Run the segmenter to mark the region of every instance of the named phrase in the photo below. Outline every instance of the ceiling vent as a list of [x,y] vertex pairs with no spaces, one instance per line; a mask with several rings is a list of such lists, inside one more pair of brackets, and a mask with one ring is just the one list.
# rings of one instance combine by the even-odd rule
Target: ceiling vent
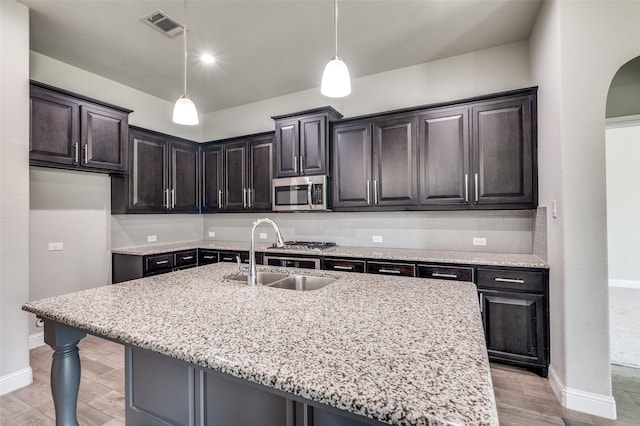
[[174,37],[177,35],[182,33],[183,27],[181,24],[171,18],[166,14],[160,10],[157,10],[146,15],[139,19],[169,37]]

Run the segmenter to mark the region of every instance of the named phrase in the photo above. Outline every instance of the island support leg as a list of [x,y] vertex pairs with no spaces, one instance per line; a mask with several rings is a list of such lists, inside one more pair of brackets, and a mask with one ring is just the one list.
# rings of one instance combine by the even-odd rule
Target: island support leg
[[80,382],[81,368],[77,343],[87,335],[83,332],[73,328],[67,327],[52,321],[45,320],[45,342],[54,349],[51,373],[51,387],[56,417],[56,426],[78,426],[77,415],[77,400]]

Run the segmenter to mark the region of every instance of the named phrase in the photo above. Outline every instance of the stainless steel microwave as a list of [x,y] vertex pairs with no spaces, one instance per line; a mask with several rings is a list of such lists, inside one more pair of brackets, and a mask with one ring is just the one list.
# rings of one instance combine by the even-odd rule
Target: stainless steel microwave
[[328,210],[328,190],[329,180],[327,175],[318,175],[316,176],[306,176],[286,178],[279,178],[273,179],[272,206],[272,211],[317,211]]

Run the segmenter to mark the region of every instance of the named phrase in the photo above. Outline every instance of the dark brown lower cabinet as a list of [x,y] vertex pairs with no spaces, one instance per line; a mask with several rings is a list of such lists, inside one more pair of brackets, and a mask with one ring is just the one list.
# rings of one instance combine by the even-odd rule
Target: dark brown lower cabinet
[[159,424],[244,426],[248,425],[277,426],[349,426],[382,425],[382,423],[327,406],[311,402],[280,391],[164,356],[147,350],[126,346],[125,363],[126,424],[130,426]]
[[186,269],[198,266],[198,249],[192,249],[151,255],[133,255],[114,253],[112,255],[112,283],[117,283],[170,272],[182,269]]

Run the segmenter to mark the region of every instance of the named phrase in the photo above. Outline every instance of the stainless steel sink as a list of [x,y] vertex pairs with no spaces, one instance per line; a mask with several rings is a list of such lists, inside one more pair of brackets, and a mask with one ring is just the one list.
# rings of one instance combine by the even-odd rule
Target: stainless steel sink
[[[281,280],[289,277],[289,275],[285,274],[269,272],[263,271],[265,272],[258,272],[256,278],[256,283],[260,285],[269,285]],[[232,275],[224,277],[231,280],[238,281],[247,282],[247,275],[239,273]]]
[[[290,275],[286,274],[262,271],[257,273],[256,281],[258,285],[262,285],[267,287],[303,291],[317,290],[335,281],[334,278],[319,277],[302,275]],[[225,277],[226,279],[243,282],[247,282],[247,274],[236,273],[238,274],[229,275]]]
[[302,291],[310,291],[319,289],[335,281],[335,279],[331,278],[300,275],[290,275],[283,279],[267,285],[268,287]]

